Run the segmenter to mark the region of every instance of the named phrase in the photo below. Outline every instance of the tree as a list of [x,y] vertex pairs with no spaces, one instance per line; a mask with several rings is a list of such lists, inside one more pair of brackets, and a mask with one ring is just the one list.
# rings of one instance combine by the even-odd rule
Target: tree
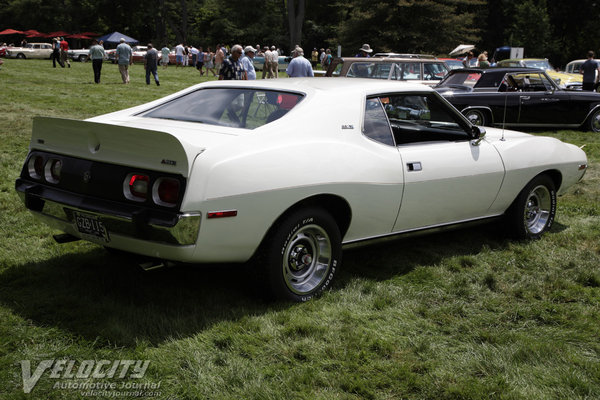
[[290,49],[294,49],[296,45],[300,45],[302,38],[302,29],[304,20],[305,10],[305,0],[287,0],[287,10],[289,29],[289,39]]

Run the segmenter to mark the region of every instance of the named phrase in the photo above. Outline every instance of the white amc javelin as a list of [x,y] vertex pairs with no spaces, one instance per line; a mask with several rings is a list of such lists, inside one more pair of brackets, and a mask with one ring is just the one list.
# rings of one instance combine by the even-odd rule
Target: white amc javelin
[[517,238],[536,238],[549,229],[555,217],[556,197],[581,179],[588,165],[585,153],[577,147],[552,138],[474,126],[431,88],[399,82],[337,78],[299,78],[257,81],[215,81],[201,84],[150,103],[82,121],[48,118],[35,118],[30,150],[15,187],[29,210],[44,222],[62,231],[57,241],[85,239],[107,247],[164,260],[193,263],[244,262],[252,259],[263,272],[260,276],[277,297],[297,301],[307,300],[327,289],[341,266],[342,245],[420,230],[450,226],[459,223],[500,217]]

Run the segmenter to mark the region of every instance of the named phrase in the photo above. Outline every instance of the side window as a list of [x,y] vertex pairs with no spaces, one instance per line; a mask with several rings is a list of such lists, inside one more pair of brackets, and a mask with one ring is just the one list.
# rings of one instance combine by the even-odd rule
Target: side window
[[368,98],[366,101],[365,112],[365,116],[363,130],[364,135],[371,139],[387,145],[395,146],[395,145],[390,126],[381,102],[379,98]]
[[347,73],[346,77],[352,77],[365,78],[370,77],[372,69],[374,68],[374,65],[370,63],[353,63],[350,67]]
[[421,80],[420,63],[402,63],[399,65],[402,71],[401,80]]
[[453,141],[470,140],[470,136],[464,128],[464,122],[451,110],[449,106],[433,94],[403,94],[384,96],[380,96],[379,100],[384,109],[392,129],[395,143],[399,145],[412,143],[436,141]]

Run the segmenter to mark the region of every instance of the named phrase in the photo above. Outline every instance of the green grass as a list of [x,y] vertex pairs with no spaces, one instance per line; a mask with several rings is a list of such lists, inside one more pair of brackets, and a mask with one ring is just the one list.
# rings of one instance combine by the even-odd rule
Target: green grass
[[585,146],[591,164],[585,179],[560,198],[555,226],[541,241],[515,242],[506,239],[495,224],[422,237],[392,241],[345,252],[345,263],[333,288],[322,297],[306,304],[266,303],[251,283],[252,270],[245,266],[183,266],[146,273],[136,268],[131,260],[84,241],[59,245],[52,240],[53,231],[26,213],[13,188],[26,154],[33,116],[55,116],[80,119],[153,100],[203,80],[193,68],[159,70],[161,86],[145,85],[142,66],[133,65],[131,85],[122,85],[116,65],[104,64],[102,84],[94,85],[91,64],[72,63],[71,69],[52,69],[50,61],[6,60],[0,72],[2,103],[0,110],[0,387],[0,399],[82,399],[80,391],[52,388],[57,381],[46,371],[31,394],[23,394],[20,360],[31,360],[33,367],[45,359],[94,360],[150,360],[150,365],[143,382],[160,382],[160,398],[187,399],[597,399],[600,392],[600,217],[600,136],[580,131],[535,132]]

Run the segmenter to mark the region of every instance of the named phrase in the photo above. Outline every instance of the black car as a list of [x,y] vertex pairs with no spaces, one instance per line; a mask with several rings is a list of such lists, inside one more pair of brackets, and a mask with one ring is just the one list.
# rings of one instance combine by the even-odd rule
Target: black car
[[527,68],[470,68],[453,70],[434,88],[467,117],[473,124],[493,126],[571,128],[581,127],[596,132],[600,132],[600,93],[561,89],[543,70]]

